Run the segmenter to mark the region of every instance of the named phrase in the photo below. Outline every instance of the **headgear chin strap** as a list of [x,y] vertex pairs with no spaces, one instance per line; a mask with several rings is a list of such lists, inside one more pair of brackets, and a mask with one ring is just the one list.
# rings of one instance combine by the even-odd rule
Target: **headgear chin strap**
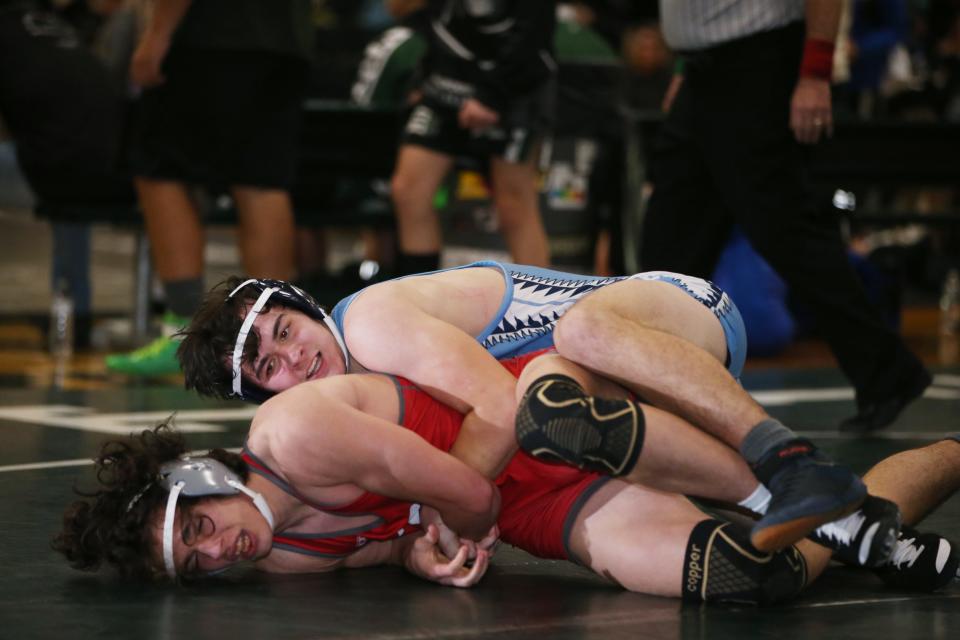
[[231,298],[244,288],[250,286],[260,291],[260,295],[247,313],[238,333],[232,357],[232,386],[233,394],[244,399],[260,402],[275,394],[248,381],[244,387],[242,376],[242,362],[244,346],[255,319],[272,296],[276,295],[284,305],[297,309],[315,320],[322,321],[331,332],[343,355],[346,369],[349,369],[350,357],[341,333],[332,318],[318,305],[314,299],[301,289],[284,281],[265,279],[247,279],[228,294],[227,299]]
[[275,524],[274,517],[264,497],[244,485],[239,475],[217,460],[210,458],[181,458],[164,463],[161,467],[157,484],[169,491],[164,518],[162,543],[164,564],[169,577],[174,580],[177,576],[173,548],[174,524],[177,500],[181,494],[190,497],[198,497],[216,495],[232,495],[243,493],[251,498],[254,505],[265,519],[272,530]]

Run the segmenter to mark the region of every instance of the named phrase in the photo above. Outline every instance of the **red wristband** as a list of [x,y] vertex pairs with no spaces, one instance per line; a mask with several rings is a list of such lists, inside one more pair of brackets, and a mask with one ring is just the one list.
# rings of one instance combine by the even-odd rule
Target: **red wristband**
[[832,77],[832,71],[834,47],[834,43],[826,40],[816,39],[806,39],[800,70],[801,77],[812,77],[830,81]]

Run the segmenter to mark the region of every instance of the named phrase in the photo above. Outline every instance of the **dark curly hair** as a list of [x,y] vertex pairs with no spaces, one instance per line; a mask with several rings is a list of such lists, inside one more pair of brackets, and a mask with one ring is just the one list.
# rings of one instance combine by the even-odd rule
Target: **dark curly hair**
[[[165,573],[155,562],[151,553],[151,520],[167,500],[168,492],[155,483],[161,464],[182,456],[188,451],[183,436],[173,428],[172,416],[164,422],[127,439],[110,441],[104,444],[98,456],[94,459],[99,488],[89,492],[74,488],[75,493],[85,498],[70,505],[65,511],[62,531],[52,539],[51,548],[63,554],[74,568],[93,572],[104,564],[114,567],[122,577],[146,580],[165,580]],[[213,449],[205,455],[223,463],[246,480],[248,471],[240,456],[221,449]],[[177,505],[187,507],[202,498],[182,498]],[[145,492],[130,507],[132,499],[146,488]]]
[[[185,376],[185,388],[195,390],[202,395],[226,399],[232,396],[232,372],[228,362],[232,359],[234,346],[244,318],[245,309],[253,305],[261,293],[250,285],[228,299],[228,294],[244,281],[240,277],[232,276],[214,287],[207,293],[200,307],[188,326],[177,334],[183,338],[176,354]],[[259,335],[255,328],[249,332],[244,348],[243,362],[254,362],[259,349]],[[262,313],[268,312],[271,307],[270,302],[263,308]]]

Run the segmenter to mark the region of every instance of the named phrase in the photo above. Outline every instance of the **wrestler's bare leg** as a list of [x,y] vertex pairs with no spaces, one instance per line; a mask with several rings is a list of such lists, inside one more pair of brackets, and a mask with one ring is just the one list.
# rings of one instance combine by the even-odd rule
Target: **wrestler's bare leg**
[[871,494],[889,499],[898,505],[905,525],[914,525],[924,518],[945,500],[960,490],[960,441],[946,439],[921,448],[900,452],[882,460],[865,474],[864,479]]
[[652,403],[686,419],[713,434],[734,448],[738,448],[749,430],[769,416],[724,368],[727,346],[722,326],[711,311],[675,286],[658,281],[626,280],[603,287],[576,303],[557,323],[554,338],[558,353],[595,372],[618,381]]
[[[586,503],[575,520],[569,540],[570,548],[578,560],[599,574],[630,590],[657,595],[677,597],[681,595],[685,582],[685,555],[691,534],[695,526],[707,517],[687,500],[677,495],[612,480],[597,491]],[[820,575],[830,560],[830,551],[807,541],[802,541],[796,546],[806,561],[807,584]]]
[[[636,464],[623,479],[672,492],[711,498],[735,504],[747,497],[757,488],[757,480],[741,456],[728,446],[678,417],[649,405],[641,404],[645,424],[643,444]],[[556,354],[547,354],[537,358],[527,365],[517,382],[518,402],[531,383],[548,374],[562,374],[574,379],[591,395],[608,398],[623,398],[627,395],[623,387],[596,375]]]

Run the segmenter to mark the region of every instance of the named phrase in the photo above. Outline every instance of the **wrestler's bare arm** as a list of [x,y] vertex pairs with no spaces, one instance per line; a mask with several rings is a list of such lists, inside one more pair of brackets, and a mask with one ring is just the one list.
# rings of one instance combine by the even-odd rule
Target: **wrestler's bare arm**
[[465,414],[463,426],[451,453],[489,478],[495,478],[516,451],[514,432],[516,380],[475,339],[461,328],[431,314],[415,297],[385,288],[366,292],[349,309],[345,339],[355,358],[369,369],[393,373],[407,378],[439,400]]
[[388,541],[372,541],[346,557],[331,559],[275,550],[264,560],[257,564],[257,569],[272,573],[322,573],[342,569],[358,568],[390,564],[401,566],[418,577],[450,586],[465,587],[473,586],[481,579],[489,565],[490,552],[481,549],[474,557],[471,566],[467,566],[468,555],[466,546],[462,547],[451,559],[440,551],[436,526],[425,531]]
[[300,385],[268,401],[258,410],[251,428],[249,445],[280,475],[307,496],[319,490],[352,485],[377,494],[403,500],[431,505],[439,511],[447,524],[465,537],[478,540],[484,537],[495,523],[499,508],[499,493],[491,482],[452,456],[435,448],[417,435],[398,426],[394,415],[392,421],[367,413],[376,397],[396,395],[391,382],[381,376],[352,375],[335,377]]

